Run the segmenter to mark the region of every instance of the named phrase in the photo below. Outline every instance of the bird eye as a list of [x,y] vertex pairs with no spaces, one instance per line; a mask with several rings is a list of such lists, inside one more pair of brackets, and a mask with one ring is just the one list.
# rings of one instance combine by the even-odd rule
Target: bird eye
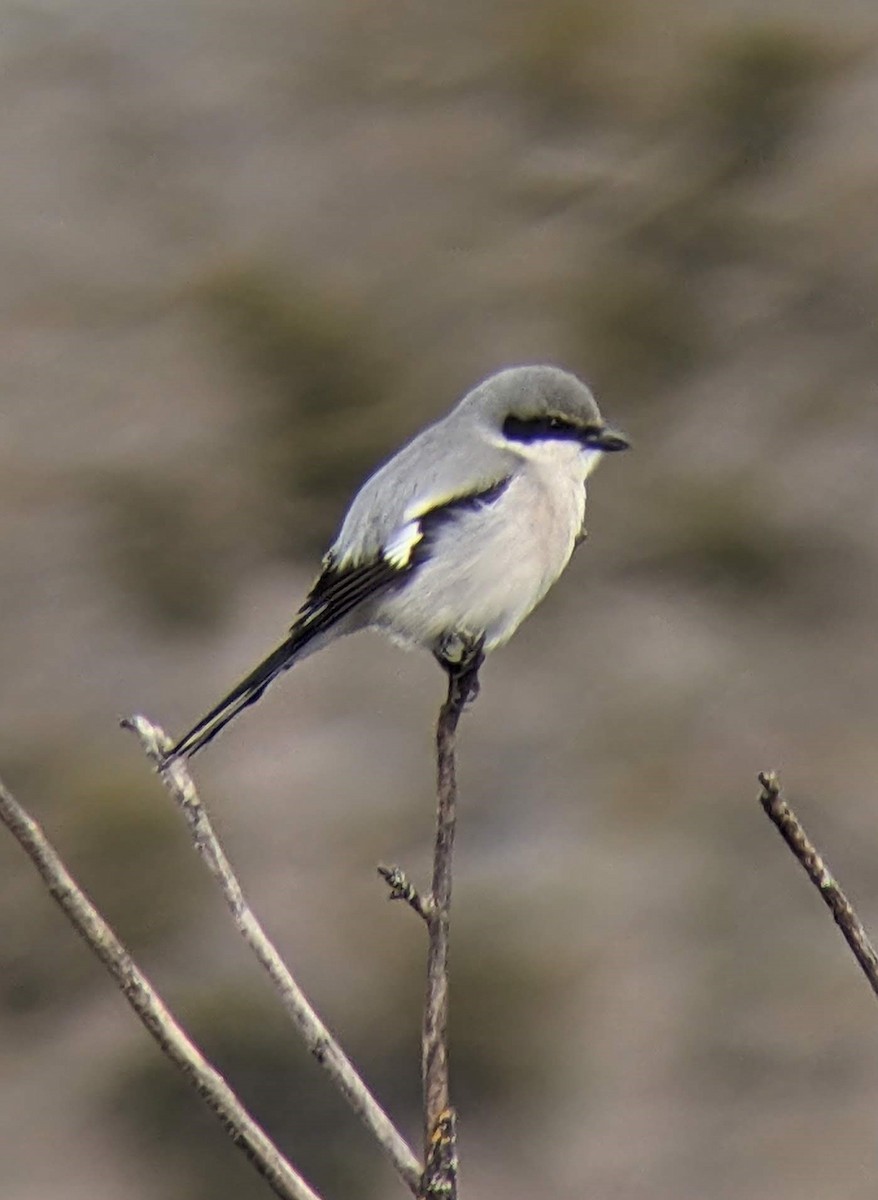
[[559,430],[563,427],[564,423],[559,417],[549,417],[548,422],[548,427],[553,430]]

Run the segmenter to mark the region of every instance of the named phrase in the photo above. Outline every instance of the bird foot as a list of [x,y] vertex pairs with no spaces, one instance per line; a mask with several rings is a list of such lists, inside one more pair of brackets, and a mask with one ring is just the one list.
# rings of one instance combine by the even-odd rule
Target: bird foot
[[463,706],[468,706],[474,702],[480,693],[479,671],[484,661],[484,636],[474,637],[458,633],[452,633],[444,636],[433,651],[435,657],[449,678],[449,695],[454,691],[460,699]]

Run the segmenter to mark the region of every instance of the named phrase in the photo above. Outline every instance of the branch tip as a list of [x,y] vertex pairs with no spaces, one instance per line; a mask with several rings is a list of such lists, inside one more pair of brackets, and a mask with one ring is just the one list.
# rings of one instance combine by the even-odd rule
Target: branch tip
[[121,728],[132,732],[137,736],[146,755],[153,763],[160,773],[176,761],[167,757],[169,750],[173,747],[173,742],[163,729],[141,714],[134,714],[128,717],[122,718],[119,723]]
[[780,786],[778,774],[774,771],[768,771],[764,772],[759,772],[757,778],[762,787],[764,792],[768,797],[773,798],[777,797],[780,792]]
[[377,871],[389,887],[388,901],[402,900],[427,923],[429,921],[433,908],[432,898],[428,897],[424,898],[402,870],[396,865],[378,864]]
[[805,831],[797,816],[782,795],[777,775],[773,772],[761,772],[758,777],[763,790],[759,799],[766,814],[823,899],[874,992],[878,996],[878,956],[855,910]]

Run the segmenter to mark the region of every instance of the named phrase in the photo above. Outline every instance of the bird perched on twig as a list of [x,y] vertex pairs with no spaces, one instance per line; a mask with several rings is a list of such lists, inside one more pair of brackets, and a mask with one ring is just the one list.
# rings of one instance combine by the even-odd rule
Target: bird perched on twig
[[557,580],[584,534],[585,480],[605,453],[627,449],[627,440],[605,424],[590,390],[575,376],[552,366],[521,366],[498,372],[466,395],[449,414],[417,435],[366,480],[354,499],[285,640],[174,746],[168,757],[195,754],[244,708],[254,703],[279,674],[337,638],[363,628],[381,629],[398,643],[429,649],[449,674],[462,671],[476,656],[504,644]]

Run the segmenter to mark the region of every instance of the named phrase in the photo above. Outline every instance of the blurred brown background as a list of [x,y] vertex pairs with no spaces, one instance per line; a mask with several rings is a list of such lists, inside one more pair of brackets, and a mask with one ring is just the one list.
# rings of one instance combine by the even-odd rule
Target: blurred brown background
[[[543,607],[484,671],[482,698],[465,723],[453,948],[453,1073],[461,1115],[464,1193],[487,1200],[534,1198],[855,1200],[878,1189],[878,1012],[852,959],[756,804],[756,770],[774,767],[867,920],[878,927],[878,478],[878,15],[871,0],[745,2],[680,0],[398,3],[387,0],[7,1],[0,44],[0,597],[0,765],[171,1003],[327,1199],[372,1200],[404,1193],[293,1037],[197,864],[182,826],[117,716],[140,709],[179,733],[281,637],[353,486],[399,441],[500,365],[553,360],[585,376],[636,449],[604,466],[591,487],[589,542]],[[432,725],[443,682],[433,663],[362,635],[306,663],[196,761],[196,774],[254,903],[315,1001],[409,1134],[417,1139],[417,1055],[424,940],[412,914],[386,904],[374,863],[394,860],[424,879],[433,822]],[[0,1182],[3,1199],[254,1200],[268,1192],[165,1064],[5,837],[0,840]]]

